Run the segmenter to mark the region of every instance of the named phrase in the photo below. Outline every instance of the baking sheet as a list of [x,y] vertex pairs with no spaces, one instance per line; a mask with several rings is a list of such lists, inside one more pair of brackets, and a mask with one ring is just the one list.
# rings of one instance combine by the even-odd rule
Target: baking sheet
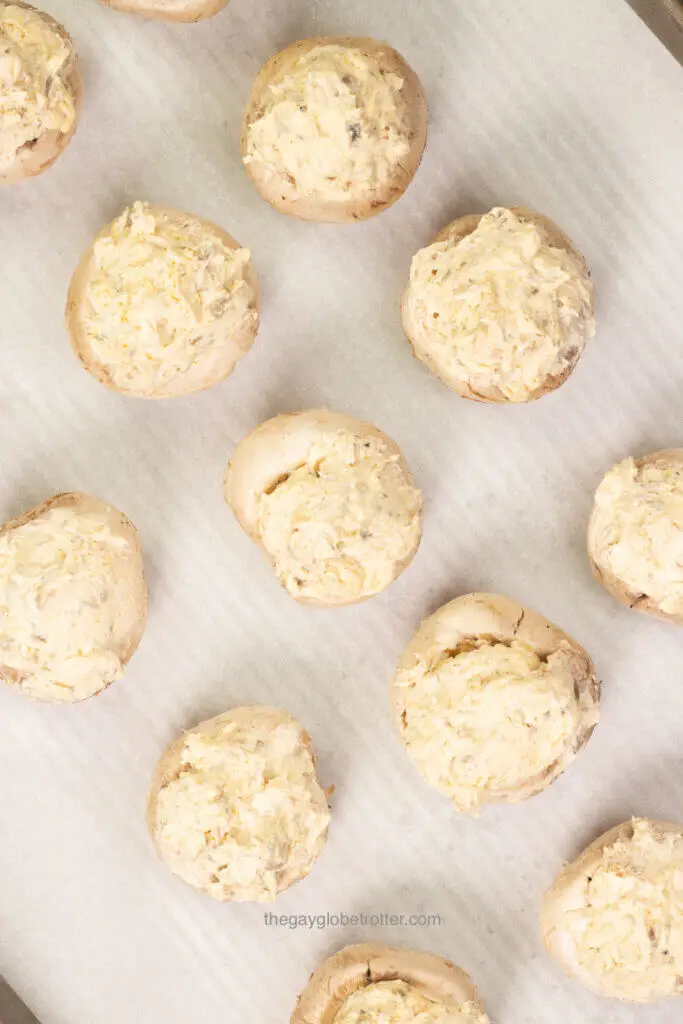
[[[88,93],[81,128],[65,156],[43,178],[0,191],[0,518],[14,516],[57,490],[84,489],[124,509],[141,529],[151,590],[149,629],[123,681],[79,707],[48,707],[0,689],[0,971],[46,1024],[181,1024],[219,1021],[270,1024],[287,1020],[299,990],[318,961],[346,943],[367,939],[444,954],[473,973],[495,1024],[675,1024],[680,1005],[633,1009],[601,1001],[566,979],[544,955],[537,937],[538,898],[565,861],[602,830],[633,813],[683,820],[683,631],[622,610],[590,579],[583,540],[594,488],[609,464],[628,454],[682,443],[683,324],[683,72],[623,0],[433,0],[428,4],[390,0],[235,0],[209,24],[169,27],[115,14],[94,0],[41,0],[72,31],[83,60]],[[587,645],[604,681],[603,720],[587,749],[550,791],[520,806],[487,810],[478,821],[459,816],[414,773],[389,724],[386,689],[397,658],[422,618],[446,599],[469,589],[497,589],[539,609]],[[413,252],[452,217],[498,203],[531,205],[556,219],[583,249],[595,270],[599,333],[568,385],[528,408],[487,408],[457,399],[412,358],[400,330],[398,303]],[[78,257],[100,226],[136,197],[187,208],[222,225],[254,252],[264,292],[263,326],[256,346],[229,381],[200,396],[148,404],[109,393],[83,372],[70,352],[61,319],[66,289]],[[300,608],[279,589],[267,565],[224,507],[220,480],[235,443],[261,420],[280,411],[324,404],[375,422],[399,441],[428,499],[424,543],[414,565],[382,596],[355,608],[324,613]],[[423,166],[403,201],[374,221],[348,227],[320,227],[282,218],[258,199],[242,170],[238,150],[239,121],[252,79],[271,52],[299,36],[348,32],[386,38],[406,56],[424,80],[431,107],[431,135]],[[270,906],[217,905],[185,888],[155,861],[143,824],[146,789],[156,758],[181,729],[238,703],[283,704],[312,732],[324,783],[335,783],[330,841],[313,874]],[[438,915],[430,925],[265,926],[268,910],[284,915]]]
[[633,8],[676,58],[683,65],[683,0],[627,0]]

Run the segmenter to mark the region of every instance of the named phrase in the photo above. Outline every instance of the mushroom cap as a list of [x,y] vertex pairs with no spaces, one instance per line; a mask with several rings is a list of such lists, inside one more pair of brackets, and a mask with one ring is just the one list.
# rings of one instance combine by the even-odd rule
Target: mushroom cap
[[[247,727],[254,726],[274,731],[280,725],[297,724],[301,746],[309,753],[314,769],[317,760],[314,752],[310,735],[286,710],[265,706],[246,706],[232,709],[200,723],[182,733],[165,751],[155,767],[150,784],[146,818],[148,829],[158,857],[164,863],[166,859],[159,838],[158,813],[158,794],[179,776],[183,763],[183,753],[187,736],[199,734],[209,738],[218,737],[226,724],[233,723]],[[314,851],[315,855],[303,869],[293,861],[284,866],[278,878],[277,890],[278,894],[305,877],[310,871],[327,838],[327,828],[318,840]],[[227,901],[229,897],[213,897]],[[184,883],[192,888],[189,882],[181,878]]]
[[[325,435],[333,436],[341,431],[378,439],[386,449],[388,457],[396,457],[408,481],[412,483],[412,477],[399,446],[390,438],[375,426],[345,415],[324,409],[313,409],[294,413],[279,414],[258,426],[239,443],[227,467],[224,486],[226,500],[239,523],[251,539],[261,548],[272,563],[273,559],[263,544],[258,528],[258,503],[261,495],[268,492],[286,475],[305,461],[311,445]],[[419,541],[405,559],[396,565],[394,579],[398,577],[414,558],[419,546]],[[298,603],[331,608],[331,603],[308,596],[296,597]],[[352,600],[334,602],[335,607],[360,603],[365,597]]]
[[403,737],[404,727],[402,716],[405,706],[405,689],[397,684],[402,674],[410,672],[416,665],[443,652],[457,650],[458,646],[472,639],[484,637],[492,642],[516,640],[528,646],[542,658],[562,649],[569,651],[575,666],[575,691],[580,702],[580,726],[563,755],[538,775],[515,787],[492,792],[488,802],[521,802],[545,790],[566,768],[587,743],[597,723],[599,715],[600,685],[592,660],[581,645],[561,629],[536,612],[505,596],[487,593],[470,593],[456,598],[444,605],[424,621],[401,657],[390,691],[394,720],[399,736]]
[[[108,236],[112,226],[111,222],[103,227],[84,254],[73,275],[69,288],[65,312],[66,324],[73,350],[83,367],[97,380],[111,390],[145,399],[160,399],[178,397],[210,388],[226,379],[253,344],[259,327],[259,303],[260,293],[257,275],[251,260],[246,266],[245,277],[254,294],[256,316],[253,321],[245,322],[227,338],[223,338],[213,349],[209,358],[199,360],[196,368],[171,378],[163,384],[149,391],[123,389],[115,383],[108,368],[99,361],[89,341],[85,327],[84,313],[91,266],[95,246],[100,239]],[[232,236],[212,222],[180,210],[153,204],[145,204],[148,211],[156,218],[175,219],[194,222],[219,239],[229,249],[237,250],[242,247]],[[220,317],[205,330],[207,335],[219,331],[222,321]]]
[[[634,592],[606,566],[600,563],[599,558],[591,543],[591,527],[589,524],[588,556],[591,568],[595,577],[620,604],[664,621],[683,625],[683,614],[663,611],[655,600],[646,594]],[[683,470],[683,448],[678,449],[661,449],[633,461],[638,469],[651,464],[654,465],[661,461],[680,464]],[[595,509],[590,519],[592,524],[595,513]]]
[[211,17],[220,11],[227,4],[228,0],[102,0],[106,5],[118,11],[163,20],[183,22],[194,22]]
[[[536,227],[545,243],[555,248],[564,249],[576,259],[587,276],[591,274],[585,258],[566,234],[548,217],[523,207],[509,207],[510,211],[520,220]],[[474,232],[485,214],[473,214],[457,218],[445,226],[432,240],[429,244],[448,242],[455,245]],[[480,402],[498,404],[511,404],[509,400],[497,386],[481,387],[475,389],[468,384],[445,381],[449,387],[465,398]],[[566,381],[575,368],[582,354],[581,349],[560,374],[549,374],[542,383],[526,400],[535,400],[556,389]],[[404,331],[412,346],[412,332],[406,300],[407,289],[401,305]],[[444,379],[438,367],[426,352],[417,355],[440,379]]]
[[467,973],[452,963],[435,955],[387,947],[370,943],[364,943],[346,947],[327,959],[313,974],[298,1000],[289,1024],[332,1024],[347,997],[353,993],[369,985],[384,981],[401,980],[415,987],[424,995],[457,1010],[464,1003],[473,1003],[484,1015],[478,991]]
[[0,0],[0,9],[11,6],[19,7],[36,14],[55,30],[70,51],[70,56],[66,64],[60,71],[60,76],[73,96],[75,105],[75,118],[70,128],[64,132],[53,129],[44,131],[34,142],[25,144],[19,149],[13,162],[6,168],[0,171],[0,185],[14,183],[40,174],[52,165],[69,143],[77,128],[82,105],[83,83],[79,68],[78,59],[72,38],[64,27],[50,15],[23,0]]
[[[572,941],[563,927],[563,919],[566,914],[576,912],[584,907],[584,892],[586,882],[601,864],[604,850],[620,841],[629,842],[634,836],[634,819],[615,826],[597,838],[572,862],[567,865],[544,895],[541,906],[540,923],[541,936],[548,952],[562,967],[569,976],[575,978],[600,995],[630,1002],[649,1002],[661,997],[661,993],[648,992],[646,987],[642,988],[637,995],[629,995],[619,991],[608,981],[601,981],[577,962]],[[647,823],[657,839],[673,834],[683,839],[683,824],[650,819]]]
[[[120,569],[127,572],[127,600],[121,602],[118,608],[118,618],[112,632],[112,650],[123,666],[127,664],[140,643],[146,625],[148,605],[148,593],[142,569],[142,554],[140,538],[138,532],[130,520],[121,512],[96,498],[81,492],[67,492],[57,494],[20,516],[9,520],[0,527],[0,537],[39,518],[51,510],[60,508],[71,509],[80,514],[94,514],[106,517],[108,527],[114,535],[126,541],[126,553],[120,556]],[[21,689],[23,678],[7,666],[0,665],[0,680]],[[40,700],[49,702],[51,698],[41,695]]]
[[385,72],[400,76],[403,80],[402,93],[405,104],[409,151],[393,174],[380,188],[365,196],[351,196],[343,201],[312,195],[296,194],[285,174],[276,172],[257,161],[247,161],[244,166],[261,196],[280,212],[308,221],[348,223],[373,217],[388,208],[402,196],[418,169],[427,140],[427,104],[420,80],[401,55],[391,47],[370,38],[337,36],[305,39],[296,42],[272,56],[262,68],[252,87],[243,122],[241,146],[243,160],[248,154],[249,127],[259,119],[262,112],[264,96],[272,83],[288,74],[297,61],[319,46],[339,46],[355,49],[377,62]]

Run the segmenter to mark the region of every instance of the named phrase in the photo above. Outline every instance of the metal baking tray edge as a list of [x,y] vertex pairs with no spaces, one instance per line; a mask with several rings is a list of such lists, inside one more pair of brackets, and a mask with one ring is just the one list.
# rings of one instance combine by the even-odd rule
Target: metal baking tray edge
[[628,3],[664,44],[678,61],[683,65],[683,0],[627,0]]

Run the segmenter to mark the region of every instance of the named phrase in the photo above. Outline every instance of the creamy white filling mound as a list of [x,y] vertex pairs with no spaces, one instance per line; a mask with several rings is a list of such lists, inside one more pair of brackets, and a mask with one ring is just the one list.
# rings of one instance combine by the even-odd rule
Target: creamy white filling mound
[[339,431],[311,444],[305,463],[294,468],[269,491],[259,498],[256,526],[264,546],[272,558],[280,581],[296,597],[353,600],[376,594],[392,582],[403,563],[410,558],[420,539],[422,497],[409,480],[399,457],[389,452],[381,439]]
[[406,108],[402,93],[403,81],[400,76],[382,71],[376,57],[369,56],[352,47],[331,44],[318,46],[299,57],[284,75],[271,81],[259,103],[260,115],[249,126],[246,162],[256,162],[285,177],[295,193],[330,200],[342,200],[380,188],[388,182],[410,150],[405,120]]
[[588,340],[595,334],[592,281],[578,258],[564,249],[548,244],[535,225],[522,220],[510,210],[497,207],[481,219],[476,229],[461,241],[439,241],[417,252],[412,263],[410,281],[403,300],[405,326],[416,353],[452,388],[497,389],[507,401],[526,401],[542,388],[549,378],[559,378],[572,368]]
[[579,909],[568,910],[557,924],[571,943],[576,963],[600,983],[623,998],[644,999],[683,992],[683,834],[669,833],[658,836],[649,821],[635,820],[633,839],[618,841],[604,850],[600,862],[583,881],[583,904]]
[[598,567],[615,577],[636,597],[645,595],[653,600],[664,613],[683,615],[683,459],[669,459],[663,456],[654,462],[645,462],[639,467],[631,457],[609,470],[598,488],[589,528],[589,549]]
[[464,1003],[458,1008],[452,1008],[423,994],[419,989],[402,980],[378,982],[364,986],[348,996],[334,1018],[333,1024],[488,1024],[488,1018],[471,1002]]
[[52,130],[65,134],[71,131],[76,119],[75,96],[60,74],[71,55],[70,48],[55,28],[36,11],[30,11],[10,4],[6,6],[0,5],[0,171],[11,165],[21,147],[40,138],[47,131]]
[[509,644],[489,639],[476,639],[460,645],[456,651],[443,651],[401,671],[395,682],[401,693],[400,732],[410,757],[428,782],[450,797],[461,810],[473,810],[483,803],[502,798],[534,780],[541,780],[570,751],[581,722],[580,702],[575,691],[575,657],[569,649],[561,648],[546,659],[521,642],[513,639]]
[[326,798],[318,782],[311,753],[303,743],[301,729],[293,719],[275,725],[262,722],[257,714],[250,723],[230,721],[229,716],[215,734],[187,733],[178,774],[158,792],[155,821],[156,839],[162,857],[172,870],[188,884],[219,899],[267,901],[275,899],[285,875],[290,882],[307,873],[324,845],[330,816]]
[[81,318],[88,343],[96,360],[105,367],[115,385],[126,391],[151,393],[179,376],[201,373],[203,365],[213,360],[245,325],[256,321],[256,295],[247,275],[251,257],[249,250],[230,248],[215,232],[191,216],[179,213],[172,216],[153,211],[147,203],[137,202],[113,222],[106,233],[96,241],[87,271],[87,284]]
[[18,684],[27,695],[50,701],[75,701],[91,696],[122,675],[123,668],[116,649],[121,640],[114,632],[122,603],[130,600],[131,579],[121,566],[130,549],[125,539],[112,533],[105,515],[77,512],[70,508],[52,508],[30,522],[0,535],[0,674],[8,682]]

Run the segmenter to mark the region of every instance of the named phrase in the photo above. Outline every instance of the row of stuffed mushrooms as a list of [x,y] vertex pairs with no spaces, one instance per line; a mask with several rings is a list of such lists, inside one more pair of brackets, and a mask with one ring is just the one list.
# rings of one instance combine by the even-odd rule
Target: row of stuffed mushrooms
[[[403,326],[416,356],[458,394],[478,401],[512,403],[531,401],[557,388],[570,376],[594,331],[593,290],[588,264],[571,240],[549,219],[528,209],[496,207],[487,214],[458,217],[414,256],[402,303]],[[251,346],[258,331],[260,296],[252,255],[220,227],[187,213],[138,201],[100,231],[74,275],[68,298],[67,323],[76,354],[94,377],[119,392],[145,398],[169,398],[201,390],[224,380]],[[390,47],[368,38],[327,37],[299,41],[269,59],[254,83],[244,119],[241,144],[244,165],[260,194],[279,211],[311,221],[360,221],[385,210],[401,196],[416,173],[426,142],[428,109],[419,79],[401,56]],[[68,33],[50,17],[27,5],[0,1],[0,182],[11,182],[46,169],[64,148],[76,128],[82,88],[75,51]]]
[[[282,588],[300,604],[331,609],[361,602],[381,593],[408,567],[418,550],[422,533],[423,499],[398,445],[379,429],[345,415],[321,409],[277,416],[260,425],[236,446],[225,477],[225,497],[240,525],[267,557]],[[99,692],[121,674],[143,633],[147,600],[139,535],[126,516],[98,500],[83,494],[58,495],[0,527],[0,677],[38,699],[74,702]],[[623,460],[607,473],[597,489],[588,530],[588,555],[596,576],[622,604],[672,622],[683,624],[683,574],[681,510],[683,499],[683,449],[672,449]],[[592,674],[588,656],[537,615],[501,598],[492,604],[460,598],[428,620],[417,637],[417,651],[432,646],[436,653],[421,667],[424,679],[434,679],[443,659],[471,661],[471,671],[496,668],[495,662],[507,657],[504,675],[524,676],[552,667],[550,640],[568,653],[563,672],[583,664],[586,678]],[[484,663],[481,643],[471,647],[471,636],[499,637],[504,646]],[[414,679],[405,684],[406,699],[415,689]],[[410,676],[409,658],[402,665]],[[443,679],[445,691],[455,685]]]
[[[229,376],[254,343],[260,320],[260,288],[252,254],[222,229],[194,215],[137,201],[101,230],[76,269],[68,293],[66,321],[73,348],[83,366],[100,382],[119,393],[140,398],[164,399],[196,392],[218,384]],[[531,401],[560,386],[571,373],[594,330],[592,288],[585,261],[546,219],[523,209],[494,208],[489,214],[456,220],[415,255],[401,305],[405,332],[415,355],[445,383],[463,397],[484,402],[511,403]]]

